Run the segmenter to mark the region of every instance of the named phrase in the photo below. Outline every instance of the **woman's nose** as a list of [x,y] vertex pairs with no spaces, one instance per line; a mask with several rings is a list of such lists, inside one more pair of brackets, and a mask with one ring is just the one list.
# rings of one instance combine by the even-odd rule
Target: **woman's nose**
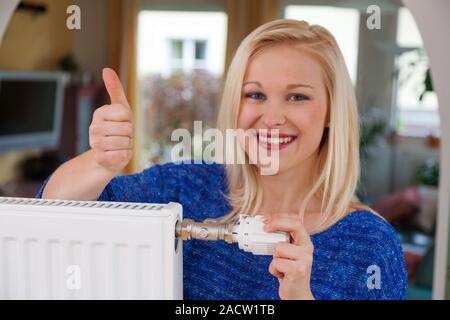
[[286,119],[283,111],[283,107],[275,105],[271,104],[273,105],[266,105],[264,108],[262,118],[263,123],[266,127],[270,128],[283,125],[285,123]]

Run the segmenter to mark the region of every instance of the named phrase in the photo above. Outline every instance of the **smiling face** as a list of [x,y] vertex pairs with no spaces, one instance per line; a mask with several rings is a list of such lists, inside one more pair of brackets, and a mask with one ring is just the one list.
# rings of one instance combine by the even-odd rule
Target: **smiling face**
[[[314,165],[326,124],[327,110],[327,96],[322,74],[322,67],[316,60],[299,49],[287,46],[274,46],[263,50],[250,61],[244,78],[242,90],[238,121],[238,127],[245,130],[250,129],[268,129],[269,135],[257,135],[258,147],[266,149],[279,148],[279,173],[303,166],[309,167]],[[279,129],[279,141],[268,140],[271,129]],[[248,154],[250,148],[246,146],[244,151]]]

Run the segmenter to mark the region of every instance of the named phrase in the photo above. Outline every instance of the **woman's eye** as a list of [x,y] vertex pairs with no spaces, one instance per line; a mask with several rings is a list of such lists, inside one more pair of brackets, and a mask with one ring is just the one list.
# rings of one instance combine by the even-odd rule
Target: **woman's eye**
[[289,96],[288,100],[291,101],[298,101],[309,100],[311,99],[307,96],[303,94],[293,94]]
[[258,100],[263,100],[265,99],[265,95],[263,93],[259,92],[252,92],[248,93],[244,96],[247,98]]

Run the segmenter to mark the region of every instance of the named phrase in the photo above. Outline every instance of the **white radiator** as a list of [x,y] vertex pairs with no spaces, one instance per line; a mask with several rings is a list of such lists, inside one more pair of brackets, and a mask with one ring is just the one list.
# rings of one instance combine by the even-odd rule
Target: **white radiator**
[[179,203],[158,204],[54,200],[0,197],[0,299],[182,299],[183,286],[182,257],[182,241],[175,237],[176,221],[182,219],[182,207]]

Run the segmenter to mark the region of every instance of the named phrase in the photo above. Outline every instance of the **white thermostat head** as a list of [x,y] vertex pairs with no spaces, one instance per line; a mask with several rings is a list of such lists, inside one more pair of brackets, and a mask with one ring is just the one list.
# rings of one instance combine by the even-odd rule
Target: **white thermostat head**
[[263,230],[264,225],[263,221],[264,215],[251,216],[241,215],[238,223],[232,227],[232,236],[233,242],[238,242],[239,248],[245,251],[250,252],[256,255],[273,255],[276,244],[280,242],[290,242],[290,235],[286,232],[276,232],[268,233]]

